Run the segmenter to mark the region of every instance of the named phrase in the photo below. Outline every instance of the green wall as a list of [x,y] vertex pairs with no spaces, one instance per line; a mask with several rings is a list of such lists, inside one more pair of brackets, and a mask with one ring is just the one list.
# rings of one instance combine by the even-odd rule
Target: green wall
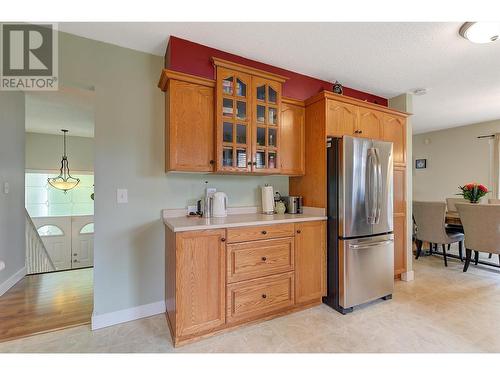
[[[288,194],[288,177],[217,176],[196,174],[164,174],[164,108],[163,93],[156,87],[163,64],[163,58],[67,34],[59,33],[59,53],[60,85],[94,86],[96,95],[95,140],[95,241],[94,314],[98,315],[160,301],[164,299],[164,228],[159,216],[162,208],[182,208],[202,195],[205,180],[228,194],[230,206],[260,205],[258,186],[268,183],[284,194]],[[127,188],[129,204],[116,204],[116,188]]]

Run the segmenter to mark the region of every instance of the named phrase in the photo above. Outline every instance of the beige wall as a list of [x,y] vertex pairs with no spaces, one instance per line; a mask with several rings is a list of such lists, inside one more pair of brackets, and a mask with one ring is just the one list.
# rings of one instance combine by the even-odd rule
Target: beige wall
[[[491,164],[492,140],[476,138],[480,136],[487,135],[500,132],[500,120],[492,121],[421,134],[413,135],[413,164],[412,168],[413,178],[413,200],[443,200],[447,197],[453,197],[458,191],[458,186],[470,182],[476,182],[484,184],[491,188],[492,178]],[[427,159],[427,168],[415,170],[415,159]]]
[[[25,264],[25,241],[24,176],[24,139],[25,135],[24,112],[25,101],[24,94],[19,92],[0,92],[0,261],[5,261],[5,269],[0,270],[0,296],[6,288],[13,285],[8,280],[17,273],[22,275]],[[5,182],[9,184],[9,193],[5,194],[4,187]]]
[[[62,135],[57,135],[33,133],[26,133],[26,169],[31,170],[42,170],[46,171],[59,169],[62,155]],[[94,167],[94,138],[83,137],[67,136],[67,151],[70,169],[72,171],[93,171]]]
[[[205,179],[228,194],[230,206],[253,205],[259,204],[258,186],[268,183],[284,194],[288,194],[288,177],[215,176],[198,174],[164,174],[164,96],[157,86],[164,58],[67,34],[59,33],[59,48],[60,86],[93,86],[95,90],[95,229],[94,314],[99,315],[148,304],[164,301],[164,227],[160,219],[160,209],[184,207],[201,196]],[[129,204],[116,204],[116,188],[127,188]]]

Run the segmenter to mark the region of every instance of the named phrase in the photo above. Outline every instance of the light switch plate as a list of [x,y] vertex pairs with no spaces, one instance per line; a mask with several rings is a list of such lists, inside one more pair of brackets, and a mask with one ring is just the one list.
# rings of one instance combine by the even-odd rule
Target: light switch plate
[[120,204],[124,203],[128,203],[128,191],[127,189],[119,188],[121,189],[117,189],[117,203],[121,203]]

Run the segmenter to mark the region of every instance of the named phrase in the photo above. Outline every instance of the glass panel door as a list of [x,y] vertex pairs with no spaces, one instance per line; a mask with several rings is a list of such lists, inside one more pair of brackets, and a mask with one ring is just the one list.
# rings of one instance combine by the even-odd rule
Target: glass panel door
[[279,170],[279,108],[281,90],[281,86],[279,83],[261,78],[253,77],[254,97],[254,131],[253,135],[254,155],[254,161],[253,166],[255,171],[266,173],[277,173]]
[[251,147],[250,130],[251,117],[250,112],[250,100],[249,96],[250,92],[251,76],[221,67],[217,67],[217,111],[216,115],[217,127],[217,170],[230,171],[238,172],[251,170],[251,162],[250,151]]

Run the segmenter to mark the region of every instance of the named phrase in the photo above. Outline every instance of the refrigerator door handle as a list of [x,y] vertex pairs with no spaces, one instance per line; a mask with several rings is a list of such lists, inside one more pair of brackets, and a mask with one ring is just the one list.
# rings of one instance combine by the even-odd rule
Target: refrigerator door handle
[[382,197],[382,169],[379,155],[379,151],[376,147],[375,150],[375,157],[376,163],[375,167],[376,169],[377,199],[376,210],[375,223],[378,224],[380,220],[381,215]]
[[377,156],[375,148],[369,148],[367,152],[367,171],[366,182],[367,186],[365,191],[367,192],[365,200],[365,208],[367,220],[368,224],[376,224],[377,220],[378,191],[378,184],[379,176],[377,170]]
[[349,244],[349,248],[356,249],[360,249],[371,248],[386,245],[392,244],[395,241],[391,240],[387,240],[385,241],[377,242],[366,244]]

